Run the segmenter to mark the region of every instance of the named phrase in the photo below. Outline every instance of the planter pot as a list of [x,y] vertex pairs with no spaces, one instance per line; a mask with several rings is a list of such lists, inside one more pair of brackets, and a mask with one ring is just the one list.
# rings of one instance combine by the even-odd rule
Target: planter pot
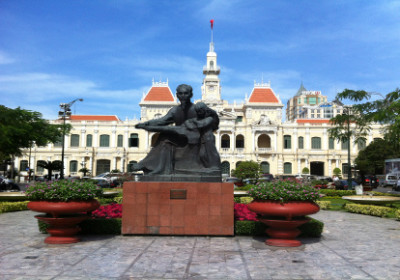
[[309,219],[303,216],[317,213],[320,208],[316,203],[303,201],[294,201],[283,203],[275,201],[268,201],[256,200],[248,205],[248,209],[264,217],[259,220],[269,226],[266,232],[271,238],[264,241],[267,245],[283,247],[296,247],[301,245],[302,243],[295,239],[301,232],[296,228],[299,226],[309,221]]
[[75,236],[81,229],[76,225],[89,217],[86,213],[97,209],[100,205],[97,200],[90,200],[88,201],[76,201],[66,202],[44,201],[32,201],[28,203],[27,208],[33,211],[46,213],[47,214],[37,215],[34,217],[48,224],[49,226],[47,230],[50,236],[45,239],[45,243],[52,244],[66,244],[79,242],[79,239]]

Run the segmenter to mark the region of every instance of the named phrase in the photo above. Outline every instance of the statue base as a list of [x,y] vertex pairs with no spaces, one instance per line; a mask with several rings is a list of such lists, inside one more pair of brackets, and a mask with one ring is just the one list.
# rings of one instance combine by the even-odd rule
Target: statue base
[[222,236],[234,236],[234,204],[233,183],[193,182],[125,182],[123,186],[123,203],[122,234],[126,235],[130,234],[149,235],[199,235]]

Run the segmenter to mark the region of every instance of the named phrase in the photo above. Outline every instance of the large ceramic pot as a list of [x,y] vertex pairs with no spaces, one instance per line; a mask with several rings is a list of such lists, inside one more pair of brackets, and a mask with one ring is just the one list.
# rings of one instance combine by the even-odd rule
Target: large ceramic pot
[[314,202],[300,201],[292,201],[284,203],[281,203],[277,201],[265,200],[256,200],[248,205],[248,209],[262,216],[259,220],[269,227],[266,232],[271,238],[264,241],[267,245],[283,247],[296,247],[302,245],[302,243],[295,239],[301,232],[296,228],[310,220],[304,216],[316,213],[320,210],[319,206]]
[[38,219],[48,224],[47,232],[51,235],[45,239],[45,243],[54,244],[63,244],[79,242],[79,238],[75,236],[81,229],[76,225],[89,218],[88,213],[98,208],[100,204],[97,200],[93,199],[94,200],[82,201],[59,202],[55,201],[30,201],[27,206],[30,210],[38,212],[44,212],[45,214],[34,216]]

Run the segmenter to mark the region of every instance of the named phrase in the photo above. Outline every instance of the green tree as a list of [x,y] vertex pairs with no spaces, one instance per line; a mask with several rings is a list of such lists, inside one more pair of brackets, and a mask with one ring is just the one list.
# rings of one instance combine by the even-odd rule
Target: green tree
[[361,175],[374,174],[383,174],[384,168],[384,163],[385,159],[391,158],[395,158],[400,157],[400,154],[396,154],[395,148],[393,147],[393,143],[383,139],[377,139],[370,143],[367,147],[360,151],[355,161],[358,170],[360,171]]
[[257,180],[260,176],[261,172],[262,172],[260,164],[254,161],[242,161],[244,162],[240,162],[236,169],[233,170],[232,175],[240,179],[253,178]]
[[[399,154],[400,150],[400,89],[398,88],[384,96],[378,93],[368,92],[361,90],[358,91],[346,89],[337,95],[337,100],[350,100],[357,103],[352,107],[362,114],[360,114],[364,120],[364,124],[369,124],[375,122],[383,124],[386,124],[384,134],[384,139],[391,143],[396,154]],[[382,98],[374,101],[369,101],[373,95],[380,95]],[[363,103],[359,102],[366,101]]]
[[[22,153],[22,149],[31,147],[34,142],[38,146],[43,146],[51,142],[56,142],[60,140],[62,136],[64,126],[51,124],[47,121],[43,119],[41,113],[22,109],[19,107],[15,109],[11,109],[0,104],[0,160],[4,160],[16,156],[20,156]],[[64,127],[67,133],[70,129],[70,125]]]
[[302,169],[302,174],[309,174],[310,172],[309,168],[305,167]]
[[46,162],[39,162],[38,165],[40,167],[42,167],[48,170],[48,179],[51,180],[52,176],[52,172],[55,171],[61,171],[62,167],[63,169],[62,162],[60,161],[56,161],[50,162],[52,161],[48,161]]
[[78,171],[84,174],[83,175],[85,178],[86,174],[89,174],[90,172],[91,171],[87,168],[85,167],[83,168],[82,168]]
[[341,169],[337,167],[333,169],[333,174],[338,177],[340,178],[341,176]]

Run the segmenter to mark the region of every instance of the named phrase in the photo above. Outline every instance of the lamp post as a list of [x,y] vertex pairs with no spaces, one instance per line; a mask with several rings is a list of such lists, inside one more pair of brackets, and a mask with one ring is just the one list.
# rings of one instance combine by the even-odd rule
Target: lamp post
[[351,171],[351,161],[350,140],[351,136],[350,125],[350,109],[349,107],[345,107],[343,110],[347,117],[347,130],[346,135],[347,133],[348,155],[348,189],[350,189],[352,188]]
[[59,118],[62,118],[63,120],[63,131],[62,144],[62,152],[61,157],[62,167],[60,171],[60,179],[64,179],[64,164],[65,136],[66,132],[65,130],[66,118],[71,116],[71,111],[70,107],[77,101],[83,101],[82,97],[78,99],[76,99],[68,103],[60,103],[60,110],[58,114]]

